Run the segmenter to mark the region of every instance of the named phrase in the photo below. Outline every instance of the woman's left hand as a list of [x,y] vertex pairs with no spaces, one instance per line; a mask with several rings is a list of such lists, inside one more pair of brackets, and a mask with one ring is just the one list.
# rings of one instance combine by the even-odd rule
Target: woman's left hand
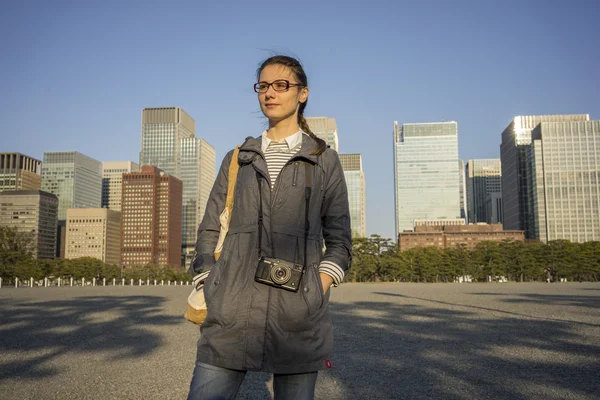
[[333,283],[333,278],[329,275],[324,273],[320,273],[320,277],[322,285],[323,293],[324,294],[326,294],[330,287]]

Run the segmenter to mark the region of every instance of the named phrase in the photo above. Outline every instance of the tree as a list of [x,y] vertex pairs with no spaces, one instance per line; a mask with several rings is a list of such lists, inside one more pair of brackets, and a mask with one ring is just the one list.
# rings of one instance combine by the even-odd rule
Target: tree
[[0,226],[0,277],[7,279],[11,279],[17,277],[17,266],[21,263],[32,258],[33,252],[35,248],[35,235],[31,232],[23,232],[18,230],[17,227]]

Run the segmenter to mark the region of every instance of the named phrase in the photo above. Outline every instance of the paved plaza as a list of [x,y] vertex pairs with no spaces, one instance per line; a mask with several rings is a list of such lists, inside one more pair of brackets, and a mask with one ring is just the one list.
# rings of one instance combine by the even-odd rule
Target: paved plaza
[[[533,284],[485,284],[345,284],[333,289],[330,309],[335,331],[335,352],[332,369],[319,374],[316,399],[597,399],[600,392],[600,284],[587,283]],[[67,287],[0,289],[0,399],[185,399],[193,367],[199,329],[182,318],[189,286],[153,287]],[[239,399],[267,399],[271,397],[270,375],[250,372],[241,389]]]

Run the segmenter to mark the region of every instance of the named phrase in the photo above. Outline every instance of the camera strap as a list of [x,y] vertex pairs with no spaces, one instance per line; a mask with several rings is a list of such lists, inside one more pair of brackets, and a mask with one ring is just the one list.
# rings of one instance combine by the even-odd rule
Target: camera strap
[[[309,162],[305,162],[305,221],[304,240],[304,267],[307,267],[308,237],[310,228],[309,213],[309,205],[311,196],[313,171],[312,166]],[[259,205],[258,228],[258,244],[257,249],[259,258],[261,257],[262,245],[263,217],[262,179],[257,171],[256,175],[258,184],[259,196]],[[275,250],[272,248],[272,256],[275,257]],[[273,239],[273,233],[271,229],[271,236]]]

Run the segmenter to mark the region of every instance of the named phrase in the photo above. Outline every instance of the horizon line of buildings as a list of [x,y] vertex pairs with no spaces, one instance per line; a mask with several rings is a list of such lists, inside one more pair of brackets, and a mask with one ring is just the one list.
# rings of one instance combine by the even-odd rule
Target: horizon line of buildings
[[[482,240],[549,240],[563,239],[578,241],[600,240],[600,222],[598,214],[600,198],[600,121],[590,120],[589,114],[564,115],[516,116],[503,132],[499,159],[472,159],[465,162],[458,157],[458,124],[454,121],[394,124],[394,181],[396,238],[401,249],[424,245],[457,245],[455,232],[466,237],[462,244],[469,246]],[[215,150],[204,140],[195,136],[195,121],[178,106],[142,109],[142,140],[139,164],[132,161],[100,162],[77,152],[44,152],[42,161],[17,153],[0,153],[0,224],[18,226],[37,233],[35,256],[46,258],[51,254],[50,247],[54,246],[54,256],[72,258],[89,255],[126,266],[156,264],[188,266],[193,256],[196,235],[215,177]],[[366,188],[361,154],[341,154],[340,158],[347,184],[353,237],[366,237]],[[312,131],[339,153],[339,139],[335,117],[310,117],[307,121]],[[55,212],[57,228],[53,238],[49,215]],[[37,218],[39,226],[32,228],[32,218]],[[14,199],[23,190],[21,204]],[[424,226],[436,226],[433,237],[431,229]]]

